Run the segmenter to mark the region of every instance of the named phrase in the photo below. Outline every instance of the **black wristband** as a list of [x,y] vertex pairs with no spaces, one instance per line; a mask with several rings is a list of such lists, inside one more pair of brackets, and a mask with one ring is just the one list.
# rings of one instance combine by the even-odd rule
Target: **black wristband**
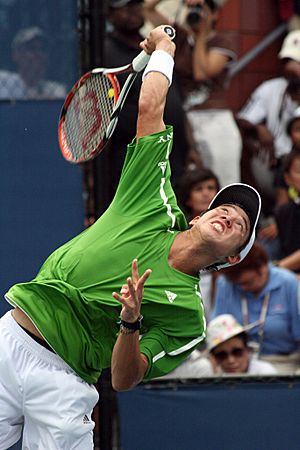
[[141,314],[137,320],[138,321],[132,322],[127,322],[121,319],[120,320],[120,325],[124,328],[128,329],[129,330],[134,330],[132,331],[140,330],[142,326],[142,321],[143,317]]

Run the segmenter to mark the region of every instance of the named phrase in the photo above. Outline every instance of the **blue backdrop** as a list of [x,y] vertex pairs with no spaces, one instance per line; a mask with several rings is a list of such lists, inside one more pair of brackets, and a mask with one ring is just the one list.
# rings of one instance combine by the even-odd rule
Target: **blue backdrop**
[[[31,279],[35,274],[46,256],[62,243],[71,238],[83,229],[83,211],[81,169],[65,161],[59,151],[57,139],[57,124],[61,105],[61,101],[26,101],[13,103],[5,102],[0,102],[0,136],[1,152],[0,177],[1,181],[0,198],[1,219],[0,224],[1,241],[0,264],[0,291],[1,299],[9,286],[16,282],[21,282]],[[5,302],[0,300],[0,313],[7,309]]]

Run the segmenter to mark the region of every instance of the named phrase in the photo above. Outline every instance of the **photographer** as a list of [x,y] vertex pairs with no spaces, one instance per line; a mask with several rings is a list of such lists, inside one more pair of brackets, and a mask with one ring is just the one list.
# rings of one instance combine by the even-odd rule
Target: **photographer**
[[[221,185],[239,181],[240,175],[241,138],[231,111],[227,107],[224,83],[229,65],[236,57],[232,44],[225,36],[216,30],[220,9],[226,0],[185,0],[186,16],[184,25],[172,24],[176,30],[176,40],[177,51],[175,61],[175,69],[180,79],[180,84],[189,127],[194,146],[193,162],[198,165],[200,160],[202,165],[214,171],[220,180]],[[158,10],[159,0],[144,0],[145,17],[154,25],[165,23],[167,19]]]

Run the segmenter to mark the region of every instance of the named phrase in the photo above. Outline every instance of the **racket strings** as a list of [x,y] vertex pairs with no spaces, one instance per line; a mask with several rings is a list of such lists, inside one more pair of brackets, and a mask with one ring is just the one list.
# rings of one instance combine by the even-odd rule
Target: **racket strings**
[[65,118],[63,130],[65,143],[68,149],[70,158],[75,162],[88,159],[102,146],[106,131],[110,121],[110,117],[116,101],[115,97],[116,93],[108,77],[100,73],[96,75],[92,74],[86,81],[75,93],[73,98],[68,107]]

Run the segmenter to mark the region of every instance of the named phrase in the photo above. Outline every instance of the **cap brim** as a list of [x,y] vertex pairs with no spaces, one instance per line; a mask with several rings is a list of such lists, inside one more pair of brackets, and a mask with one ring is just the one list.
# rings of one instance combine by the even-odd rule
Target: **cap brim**
[[289,50],[283,50],[279,52],[278,56],[281,60],[282,59],[286,58],[291,59],[297,62],[300,62],[300,57],[299,50],[297,49],[291,49]]
[[[208,211],[224,204],[235,204],[242,208],[246,213],[249,219],[250,224],[249,237],[240,253],[240,262],[248,254],[255,240],[255,229],[259,218],[261,207],[261,199],[259,194],[256,189],[249,185],[241,183],[233,183],[223,188],[218,192],[209,205]],[[225,263],[219,265],[219,269],[222,265],[222,268],[230,266],[231,264]]]

